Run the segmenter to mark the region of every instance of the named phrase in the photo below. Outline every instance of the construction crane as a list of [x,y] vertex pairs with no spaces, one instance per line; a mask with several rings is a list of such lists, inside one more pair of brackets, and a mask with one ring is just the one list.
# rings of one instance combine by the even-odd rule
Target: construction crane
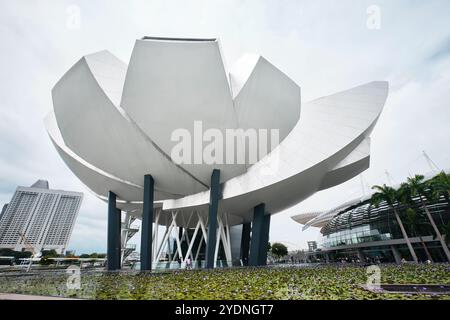
[[436,173],[440,171],[440,169],[436,164],[429,156],[426,152],[427,151],[423,150],[422,153],[424,157],[432,172]]
[[37,254],[36,250],[35,248],[22,232],[17,233],[19,234],[21,241],[21,242],[25,244],[25,249],[29,251],[31,251],[32,254],[30,258],[29,259],[29,263],[26,272],[28,272],[31,270],[31,266],[33,261],[33,259]]
[[385,174],[388,182],[390,186],[394,185],[395,181],[393,180],[391,175],[390,174],[386,168],[385,170]]

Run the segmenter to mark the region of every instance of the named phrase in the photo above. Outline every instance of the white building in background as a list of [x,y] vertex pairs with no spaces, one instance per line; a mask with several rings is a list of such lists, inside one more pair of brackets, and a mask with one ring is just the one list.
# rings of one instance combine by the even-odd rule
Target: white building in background
[[0,248],[8,248],[17,251],[31,251],[31,247],[37,252],[44,250],[55,250],[59,253],[63,253],[67,246],[69,240],[79,211],[83,196],[83,193],[58,190],[51,190],[47,181],[43,180],[39,180],[30,187],[19,186],[9,204],[4,207],[0,219]]

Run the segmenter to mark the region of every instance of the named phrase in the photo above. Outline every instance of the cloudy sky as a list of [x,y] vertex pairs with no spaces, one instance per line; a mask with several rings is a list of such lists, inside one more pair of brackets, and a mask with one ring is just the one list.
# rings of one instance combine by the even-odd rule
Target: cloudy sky
[[[104,252],[106,245],[106,206],[85,188],[59,158],[44,129],[43,119],[52,107],[51,89],[64,72],[83,55],[107,49],[125,62],[129,61],[135,39],[145,36],[188,37],[219,37],[228,67],[244,53],[260,53],[302,86],[302,100],[306,101],[375,80],[390,81],[390,96],[372,137],[371,167],[364,174],[338,187],[321,192],[300,204],[272,218],[270,240],[285,242],[291,249],[306,248],[306,240],[315,240],[320,236],[317,228],[301,233],[301,227],[289,217],[305,211],[326,209],[367,192],[369,185],[389,182],[385,170],[395,184],[411,173],[430,172],[430,167],[421,154],[424,149],[440,169],[450,167],[450,25],[450,1],[393,0],[336,0],[205,1],[64,1],[0,0],[0,206],[9,201],[17,185],[30,185],[39,178],[48,179],[52,188],[85,192],[85,197],[69,247],[78,253],[98,251]],[[139,242],[139,234],[133,240]]]

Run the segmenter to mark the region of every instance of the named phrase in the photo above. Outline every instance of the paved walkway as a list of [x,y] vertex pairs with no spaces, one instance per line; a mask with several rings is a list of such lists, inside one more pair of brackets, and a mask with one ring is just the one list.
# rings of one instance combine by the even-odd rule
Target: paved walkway
[[0,300],[79,300],[77,299],[66,298],[58,297],[47,296],[31,295],[20,294],[6,293],[0,293]]

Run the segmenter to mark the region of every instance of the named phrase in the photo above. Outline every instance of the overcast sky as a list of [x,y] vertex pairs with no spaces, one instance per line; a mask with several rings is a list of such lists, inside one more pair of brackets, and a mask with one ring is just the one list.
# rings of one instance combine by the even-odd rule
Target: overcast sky
[[[69,246],[78,252],[106,252],[106,205],[92,195],[65,165],[50,142],[43,125],[43,118],[52,108],[51,89],[60,77],[83,55],[106,49],[128,63],[135,39],[146,36],[185,37],[219,37],[227,66],[232,65],[243,53],[259,53],[274,64],[302,87],[302,101],[306,101],[375,80],[390,81],[390,94],[382,115],[372,135],[371,166],[364,174],[342,185],[319,193],[293,208],[272,217],[270,242],[282,241],[291,249],[306,248],[306,240],[316,240],[320,234],[316,228],[301,233],[301,226],[291,220],[290,216],[306,211],[327,209],[367,192],[367,185],[387,183],[386,169],[394,183],[401,182],[409,173],[430,172],[430,167],[421,155],[422,149],[426,151],[439,168],[449,168],[450,158],[450,1],[393,0],[265,1],[88,1],[64,1],[0,0],[0,206],[8,202],[18,185],[30,185],[37,179],[48,179],[51,188],[85,192],[85,198]],[[375,11],[367,9],[373,4],[380,10],[380,21]],[[139,234],[131,242],[139,242]]]

